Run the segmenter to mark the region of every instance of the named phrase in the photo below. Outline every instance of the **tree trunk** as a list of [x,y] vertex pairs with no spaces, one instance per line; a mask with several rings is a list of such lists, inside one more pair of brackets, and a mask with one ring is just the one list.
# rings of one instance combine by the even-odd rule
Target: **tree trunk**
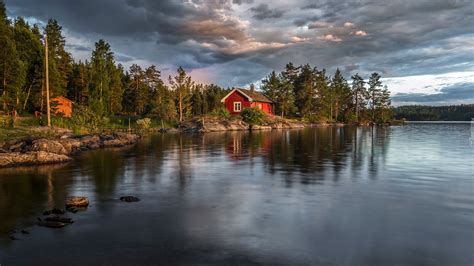
[[23,105],[23,110],[27,109],[26,108],[26,105],[30,95],[32,86],[34,82],[34,80],[33,80],[30,85],[28,91],[26,98]]
[[183,115],[182,100],[182,95],[180,91],[179,96],[179,121],[182,122],[183,120]]

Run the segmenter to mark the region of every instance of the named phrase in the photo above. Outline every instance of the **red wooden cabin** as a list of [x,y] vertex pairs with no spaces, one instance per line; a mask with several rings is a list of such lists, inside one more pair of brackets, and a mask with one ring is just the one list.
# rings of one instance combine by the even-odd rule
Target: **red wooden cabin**
[[234,89],[224,97],[221,101],[225,106],[228,111],[232,114],[239,114],[244,108],[253,107],[258,108],[262,110],[267,114],[273,114],[273,102],[267,97],[263,94],[254,90],[242,89]]

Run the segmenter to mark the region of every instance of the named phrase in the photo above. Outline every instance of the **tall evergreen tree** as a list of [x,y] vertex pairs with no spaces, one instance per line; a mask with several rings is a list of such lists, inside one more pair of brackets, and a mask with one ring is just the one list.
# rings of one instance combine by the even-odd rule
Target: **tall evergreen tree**
[[358,74],[355,74],[352,78],[352,94],[355,111],[355,115],[356,121],[360,122],[360,115],[362,109],[363,111],[366,107],[367,103],[366,99],[368,94],[365,86],[365,82],[362,77]]
[[102,40],[95,43],[95,49],[92,53],[90,73],[91,77],[91,81],[89,87],[89,105],[97,112],[101,114],[111,113],[110,103],[112,78],[116,72],[116,68],[114,62],[113,53],[110,48],[109,44]]
[[18,105],[16,100],[24,83],[26,71],[26,67],[21,60],[16,48],[12,28],[6,14],[6,10],[3,2],[0,2],[0,68],[1,90],[0,98],[2,103],[2,108],[4,112],[9,112]]
[[30,99],[41,92],[42,79],[43,65],[42,60],[43,58],[42,53],[43,47],[39,35],[36,33],[37,27],[30,27],[23,18],[20,17],[15,20],[13,32],[17,53],[23,67],[22,71],[24,80],[20,83],[24,86],[18,87],[15,99],[16,110],[23,110],[30,106],[30,110],[34,107],[31,103],[28,107],[27,105]]
[[331,90],[334,95],[332,103],[333,117],[332,119],[336,121],[341,121],[342,119],[340,116],[342,112],[344,112],[349,108],[350,94],[350,88],[346,80],[343,76],[338,67],[331,81]]
[[49,19],[47,24],[44,29],[46,35],[48,39],[49,61],[49,78],[51,93],[52,96],[62,95],[66,95],[69,74],[71,73],[72,67],[72,61],[71,56],[65,49],[65,44],[66,42],[64,37],[62,34],[62,28],[57,21],[53,19]]
[[[308,117],[315,112],[315,102],[317,97],[316,84],[317,71],[315,67],[314,69],[308,64],[307,64],[300,67],[300,72],[294,83],[294,87],[296,100],[296,104],[298,108],[298,110],[302,117]],[[282,74],[285,78],[289,78],[291,80],[292,76],[287,74],[288,71],[286,71]]]
[[180,66],[177,71],[177,74],[173,79],[170,75],[169,82],[176,96],[176,100],[178,109],[179,121],[182,122],[186,116],[190,113],[191,109],[190,102],[191,104],[191,90],[195,83],[191,79],[191,77],[187,75],[184,69]]
[[382,82],[380,81],[381,75],[375,72],[371,74],[371,75],[368,82],[368,98],[371,109],[371,119],[374,123],[375,120],[376,110],[379,107],[382,96],[382,92],[381,88],[382,86]]
[[148,87],[145,81],[145,73],[141,67],[137,64],[133,64],[130,68],[130,72],[131,80],[130,86],[132,93],[134,112],[136,114],[144,114],[146,109],[148,92]]

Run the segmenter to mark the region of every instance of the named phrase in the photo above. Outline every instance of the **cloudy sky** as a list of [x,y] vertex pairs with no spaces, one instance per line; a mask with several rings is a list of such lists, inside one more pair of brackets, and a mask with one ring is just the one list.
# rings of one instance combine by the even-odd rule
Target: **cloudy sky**
[[102,38],[110,43],[118,61],[126,66],[136,63],[145,66],[155,63],[165,75],[172,74],[178,65],[185,67],[197,81],[208,83],[214,83],[224,86],[244,86],[260,80],[272,70],[280,71],[289,60],[298,65],[308,63],[321,69],[325,67],[331,74],[338,66],[347,77],[358,72],[366,77],[372,72],[380,72],[392,93],[395,105],[416,103],[425,104],[474,103],[474,1],[470,0],[296,0],[275,0],[271,1],[255,0],[83,0],[5,0],[10,17],[23,16],[32,22],[43,23],[49,18],[56,18],[64,28],[68,49],[76,59],[88,59],[96,41]]

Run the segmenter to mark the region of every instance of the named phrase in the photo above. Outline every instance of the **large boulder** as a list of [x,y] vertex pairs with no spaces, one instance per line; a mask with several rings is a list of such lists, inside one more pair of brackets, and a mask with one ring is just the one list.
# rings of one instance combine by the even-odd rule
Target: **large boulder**
[[137,135],[125,133],[115,133],[114,135],[107,138],[101,137],[104,139],[102,143],[104,147],[120,147],[128,145],[133,144],[137,141],[138,137]]
[[79,150],[81,145],[81,141],[79,139],[69,138],[59,139],[58,141],[65,149],[68,154],[71,154]]
[[99,136],[97,135],[87,135],[80,138],[81,148],[90,149],[95,149],[100,148],[101,144],[101,141]]
[[86,207],[89,205],[89,201],[87,197],[79,196],[81,197],[74,196],[66,199],[66,207]]
[[63,154],[59,154],[42,151],[32,151],[34,152],[21,153],[17,152],[11,153],[0,153],[0,167],[7,167],[23,165],[29,165],[44,164],[66,162],[72,159],[68,156]]
[[49,153],[53,153],[57,154],[68,155],[69,153],[65,148],[59,141],[46,139],[37,139],[39,140],[34,140],[30,148],[30,151],[41,151]]

